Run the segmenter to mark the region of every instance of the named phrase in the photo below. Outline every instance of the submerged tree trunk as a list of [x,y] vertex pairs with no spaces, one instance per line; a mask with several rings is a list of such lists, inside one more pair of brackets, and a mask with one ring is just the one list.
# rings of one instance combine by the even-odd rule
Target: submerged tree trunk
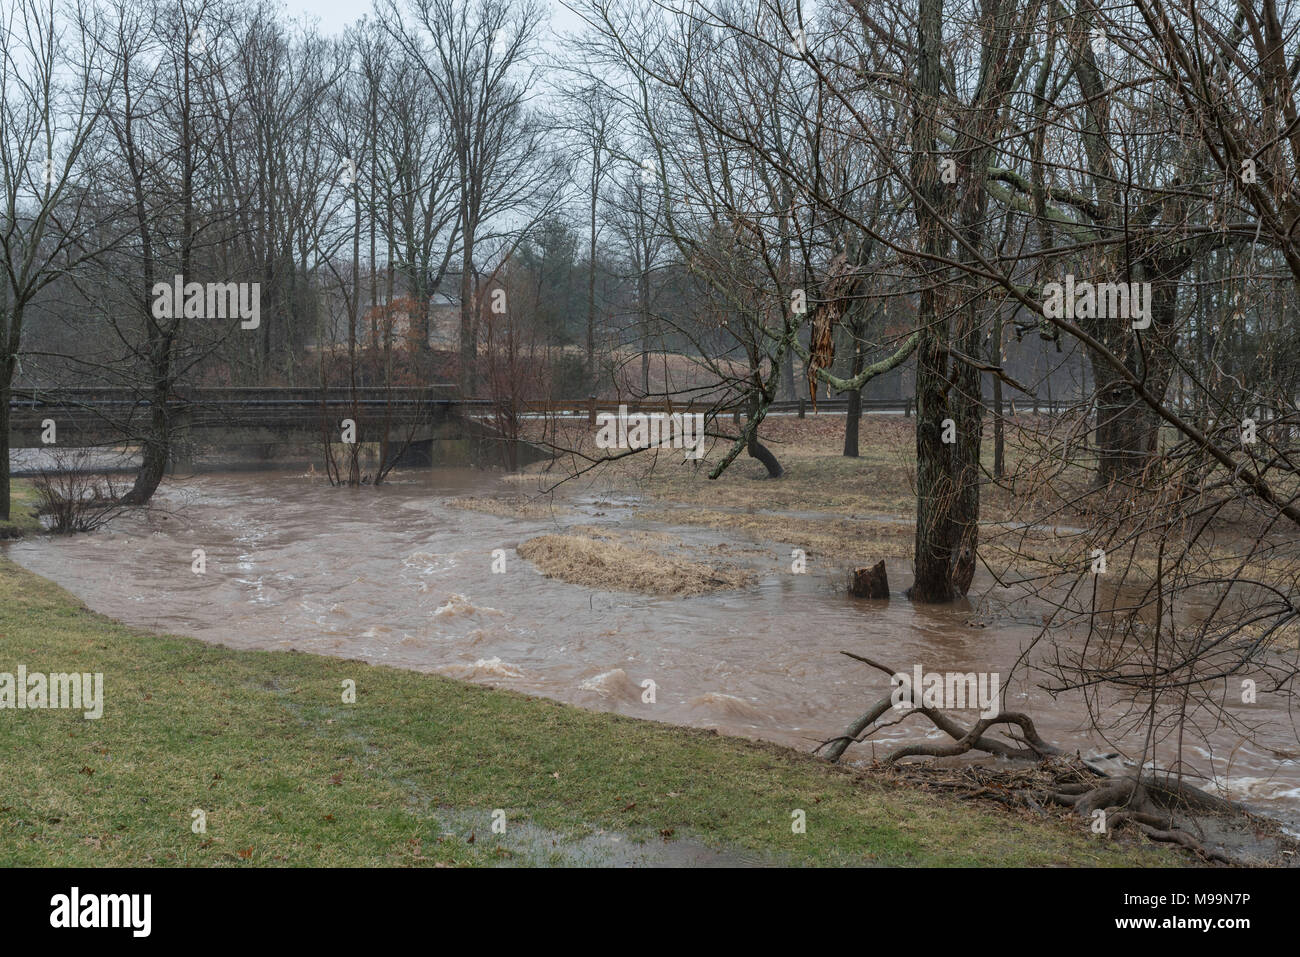
[[123,503],[129,505],[145,505],[152,498],[165,474],[170,455],[169,420],[164,398],[155,393],[152,399],[153,405],[150,416],[149,434],[144,443],[143,458],[131,490],[123,497]]
[[[962,257],[974,267],[974,255],[985,243],[988,197],[986,186],[991,143],[997,139],[1002,109],[1029,44],[1017,23],[1019,5],[996,1],[984,6],[991,47],[985,51],[976,99],[964,110],[955,145],[950,148],[940,140],[939,99],[941,93],[943,0],[920,0],[913,114],[911,175],[916,197],[914,207],[926,278],[919,297],[920,340],[916,368],[917,521],[915,551],[915,580],[909,596],[918,601],[943,602],[968,592],[977,562],[983,405],[981,368],[983,298],[974,268],[965,269],[956,284],[941,263],[952,258],[951,222],[962,232]],[[957,173],[956,181],[943,185],[939,169],[941,160]]]
[[947,319],[945,302],[938,289],[931,287],[921,292],[919,318],[924,330],[917,350],[915,435],[916,439],[917,511],[914,550],[914,583],[908,596],[920,602],[945,602],[955,597],[950,577],[952,546],[951,512],[954,498],[951,470],[951,449],[943,442],[944,422],[948,417],[946,346]]
[[[954,498],[951,449],[943,443],[944,422],[948,417],[947,347],[949,321],[944,272],[935,268],[920,293],[917,319],[921,333],[916,355],[916,453],[917,507],[914,552],[914,583],[908,594],[914,601],[945,602],[955,597],[950,576],[952,546],[951,512]],[[939,178],[937,155],[931,152],[937,136],[937,99],[940,93],[942,0],[921,0],[913,133],[915,146],[911,170],[917,193],[926,202],[914,204],[921,247],[937,263],[948,256],[949,245],[940,217],[947,204]]]
[[149,352],[150,411],[148,428],[143,443],[143,456],[132,487],[123,498],[123,503],[129,505],[146,505],[153,496],[165,475],[171,451],[171,425],[168,404],[173,385],[172,358],[177,320],[165,320],[169,325],[156,327]]
[[[975,573],[978,544],[978,524],[980,505],[981,453],[983,430],[982,372],[969,362],[956,362],[953,408],[953,417],[956,427],[956,441],[952,448],[955,497],[952,518],[951,586],[956,595],[965,595],[970,587]],[[967,296],[956,340],[960,349],[968,356],[978,356],[981,343],[979,300],[967,282]]]

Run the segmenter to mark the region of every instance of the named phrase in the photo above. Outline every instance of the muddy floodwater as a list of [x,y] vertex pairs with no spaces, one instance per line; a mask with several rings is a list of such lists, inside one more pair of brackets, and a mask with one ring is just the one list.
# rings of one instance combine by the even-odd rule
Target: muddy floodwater
[[[914,606],[900,595],[909,582],[904,562],[891,562],[891,602],[859,602],[843,595],[843,569],[809,560],[807,574],[790,574],[791,542],[759,541],[748,534],[640,521],[635,497],[586,489],[572,491],[554,516],[520,520],[447,506],[449,497],[514,492],[489,472],[436,470],[400,474],[380,488],[340,489],[299,473],[211,474],[163,485],[154,512],[120,518],[104,531],[70,538],[45,537],[5,545],[10,558],[66,587],[93,609],[128,623],[241,648],[293,649],[433,672],[619,713],[771,740],[805,750],[836,734],[890,688],[886,677],[838,654],[844,648],[908,670],[1007,672],[1036,632],[1033,615],[996,592],[946,608]],[[691,598],[668,598],[599,591],[546,578],[512,549],[532,536],[593,523],[695,548],[694,557],[752,567],[759,575],[750,588]],[[1252,718],[1265,723],[1258,744],[1245,744],[1233,732],[1212,738],[1214,758],[1199,747],[1185,757],[1213,781],[1195,781],[1300,827],[1300,767],[1297,751],[1295,726],[1284,707],[1263,702],[1252,707]],[[1086,736],[1079,701],[1040,692],[1031,679],[1004,688],[1004,706],[1030,713],[1045,738],[1086,755],[1112,751],[1116,745]],[[877,735],[877,755],[892,741],[918,738],[929,725],[915,720]],[[206,574],[191,570],[195,548],[205,549]],[[492,573],[496,549],[505,550],[505,573]],[[849,749],[848,760],[872,757],[866,744]],[[654,704],[643,702],[645,681],[654,681]]]

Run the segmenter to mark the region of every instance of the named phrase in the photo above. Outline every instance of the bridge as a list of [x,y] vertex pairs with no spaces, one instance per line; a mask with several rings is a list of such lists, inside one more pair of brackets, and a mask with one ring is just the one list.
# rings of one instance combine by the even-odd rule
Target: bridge
[[[308,458],[315,461],[324,442],[341,442],[345,420],[354,422],[355,442],[380,446],[391,463],[403,466],[528,463],[549,457],[546,452],[521,440],[510,440],[497,428],[499,405],[492,399],[462,399],[453,385],[433,385],[425,387],[359,388],[354,392],[345,388],[178,388],[167,404],[173,470],[191,471],[197,456],[212,451],[243,453],[268,462],[295,449],[313,449]],[[10,404],[11,449],[138,447],[150,435],[153,404],[138,392],[119,388],[63,388],[55,390],[15,389]],[[739,418],[745,407],[725,402],[695,405],[664,399],[586,399],[527,402],[512,412],[516,417],[551,416],[586,418],[594,425],[599,411],[662,412],[702,411]],[[910,415],[914,404],[909,400],[861,400],[862,413]],[[814,411],[810,402],[802,398],[771,403],[767,413],[804,416]],[[818,400],[816,411],[841,414],[848,408],[846,398]],[[1039,400],[1024,401],[1019,411],[1039,411]],[[1043,402],[1043,409],[1056,412],[1067,403]],[[45,441],[51,421],[55,430],[55,442]],[[1004,403],[1014,415],[1016,404]]]
[[[302,388],[178,388],[167,403],[173,470],[192,470],[196,456],[209,450],[236,451],[268,459],[289,449],[341,443],[346,420],[351,420],[355,442],[382,446],[395,464],[405,466],[482,464],[510,460],[502,451],[507,439],[492,425],[496,406],[492,400],[460,399],[452,385],[436,385],[427,387],[306,389]],[[154,404],[134,390],[106,388],[63,388],[56,390],[14,389],[10,404],[10,443],[12,449],[60,449],[138,446],[150,435]],[[546,456],[541,451],[518,440],[513,461],[520,465]],[[52,422],[54,442],[47,442]]]

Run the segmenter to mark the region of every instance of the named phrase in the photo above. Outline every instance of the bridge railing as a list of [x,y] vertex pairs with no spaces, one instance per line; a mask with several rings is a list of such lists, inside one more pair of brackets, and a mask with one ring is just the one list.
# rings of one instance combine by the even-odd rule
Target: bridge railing
[[[245,412],[259,418],[300,417],[325,408],[334,413],[354,407],[371,411],[394,409],[408,416],[434,407],[455,407],[473,414],[489,414],[503,407],[496,399],[459,399],[453,385],[441,384],[423,387],[361,388],[354,394],[345,389],[287,388],[215,387],[177,390],[168,400],[175,408],[203,418],[222,416],[237,420]],[[544,415],[587,416],[593,423],[599,413],[626,410],[631,413],[700,413],[739,415],[745,412],[746,403],[734,400],[686,401],[667,399],[600,398],[591,397],[520,402],[511,410],[518,415]],[[10,412],[47,412],[103,414],[116,411],[148,409],[152,401],[138,392],[125,389],[75,388],[54,390],[14,390]],[[768,406],[768,413],[805,415],[812,411],[845,413],[850,403],[846,398],[819,399],[815,406],[809,399],[775,401]],[[1004,400],[1004,412],[1061,411],[1075,403],[1024,398],[1017,401]],[[861,411],[911,414],[915,407],[913,398],[860,400]]]
[[[747,402],[730,400],[688,402],[657,399],[600,399],[588,397],[584,399],[556,400],[521,403],[521,411],[530,414],[586,415],[594,423],[597,414],[625,409],[629,413],[689,413],[708,412],[733,415],[746,413]],[[847,398],[819,399],[815,406],[808,398],[771,402],[767,408],[767,413],[804,415],[814,412],[845,413],[850,405]],[[1012,414],[1033,411],[1058,412],[1071,408],[1077,403],[1023,398],[1019,400],[1003,400],[1003,410]],[[885,412],[911,414],[915,409],[914,398],[909,397],[901,399],[861,399],[859,408],[864,412]]]
[[[210,387],[194,388],[178,387],[168,399],[179,404],[299,404],[350,401],[351,393],[346,389],[331,389],[323,395],[319,388],[275,387]],[[44,406],[150,405],[149,396],[141,390],[115,388],[76,387],[53,389],[12,389],[11,405]],[[356,393],[359,400],[371,403],[378,401],[441,401],[456,400],[456,387],[447,383],[421,387],[359,388]]]

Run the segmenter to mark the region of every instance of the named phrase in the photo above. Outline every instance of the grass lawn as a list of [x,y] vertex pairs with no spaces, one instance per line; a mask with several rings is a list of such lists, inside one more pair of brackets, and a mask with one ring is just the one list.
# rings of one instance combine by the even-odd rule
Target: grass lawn
[[[424,674],[311,655],[234,650],[130,629],[87,610],[61,589],[0,557],[0,672],[103,672],[104,715],[95,721],[70,711],[0,709],[0,865],[454,865],[602,863],[612,846],[635,847],[650,861],[670,861],[685,848],[717,851],[725,860],[807,864],[957,865],[1184,865],[1191,860],[1169,850],[1094,838],[1078,820],[1021,816],[994,806],[911,789],[783,748],[606,714]],[[791,833],[793,810],[806,813],[806,834]],[[506,834],[492,833],[493,809],[505,811]],[[356,682],[356,704],[342,703],[343,681]],[[206,813],[206,833],[191,829],[195,809]]]
[[0,540],[16,538],[41,531],[42,527],[34,512],[37,503],[34,489],[30,482],[14,479],[10,481],[11,504],[9,521],[0,520]]

